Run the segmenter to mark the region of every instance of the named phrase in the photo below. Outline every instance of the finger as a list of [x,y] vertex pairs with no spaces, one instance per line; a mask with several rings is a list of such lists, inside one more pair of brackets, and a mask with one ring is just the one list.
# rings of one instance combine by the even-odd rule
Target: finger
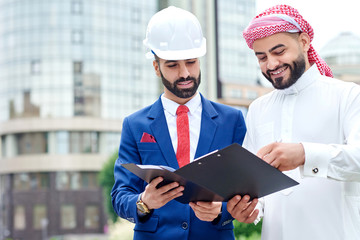
[[183,195],[184,186],[180,186],[172,190],[168,191],[163,194],[162,194],[161,198],[166,199],[164,200],[169,201],[173,199]]
[[216,202],[209,202],[197,201],[199,202],[195,202],[195,206],[196,204],[199,208],[206,209],[211,209],[217,207],[217,204],[213,204]]
[[277,159],[275,159],[270,163],[269,164],[274,167],[279,169],[280,171],[279,167],[281,166],[281,161]]
[[245,223],[253,223],[256,219],[258,217],[259,211],[257,208],[256,210],[254,210],[251,214],[245,221]]
[[179,187],[179,183],[175,182],[171,182],[173,183],[170,183],[159,188],[158,189],[159,193],[162,194],[163,194],[169,191],[178,187]]
[[190,203],[189,204],[191,208],[192,208],[194,212],[197,217],[198,218],[203,221],[211,221],[215,219],[218,215],[218,212],[214,211],[210,211],[207,209],[206,211],[202,211],[204,210],[196,204],[192,202]]
[[245,209],[250,205],[249,199],[250,201],[250,196],[248,195],[244,195],[246,196],[243,196],[241,200],[238,202],[234,208],[234,214],[241,214],[244,210]]
[[255,199],[252,201],[243,209],[242,214],[246,216],[250,216],[250,215],[254,210],[258,202],[258,201],[259,200]]
[[257,199],[252,200],[254,201],[249,202],[250,197],[247,195],[248,196],[244,196],[243,198],[238,204],[235,209],[231,214],[232,216],[240,222],[245,222],[247,223],[251,221],[254,216],[253,217],[252,213],[254,210],[258,201]]
[[241,198],[239,195],[237,195],[235,196],[227,202],[227,209],[229,213],[232,213],[233,212],[236,205],[240,202]]
[[205,214],[208,213],[210,212],[208,211],[213,209],[209,208],[198,205],[198,203],[192,202],[190,204],[189,202],[190,208],[191,206],[193,210],[197,212]]
[[150,180],[149,187],[157,188],[156,187],[159,183],[163,181],[163,178],[162,177],[158,177],[154,179],[151,181]]
[[263,157],[262,159],[267,163],[271,165],[272,165],[272,163],[276,160],[276,156],[270,152],[271,153],[269,153],[264,156]]
[[269,154],[272,151],[273,147],[273,143],[272,143],[270,144],[269,144],[265,146],[260,149],[259,150],[256,155],[260,158],[263,159],[265,155]]

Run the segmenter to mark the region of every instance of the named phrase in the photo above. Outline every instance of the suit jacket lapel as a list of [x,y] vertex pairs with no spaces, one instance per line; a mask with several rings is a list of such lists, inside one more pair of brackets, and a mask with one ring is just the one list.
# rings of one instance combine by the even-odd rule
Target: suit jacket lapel
[[217,128],[217,124],[214,120],[218,115],[218,114],[212,105],[209,100],[205,99],[201,94],[202,106],[202,111],[201,126],[199,139],[195,157],[196,158],[208,153],[211,149],[212,144]]
[[150,126],[155,138],[164,157],[168,165],[169,166],[176,169],[179,167],[173,147],[168,129],[166,120],[163,108],[160,97],[153,105],[150,110],[147,117],[153,120]]

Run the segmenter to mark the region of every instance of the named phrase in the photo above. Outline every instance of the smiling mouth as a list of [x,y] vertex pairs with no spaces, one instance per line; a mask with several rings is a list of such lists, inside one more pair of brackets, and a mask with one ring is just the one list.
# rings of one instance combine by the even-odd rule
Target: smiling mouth
[[269,71],[270,75],[276,77],[278,76],[276,75],[279,75],[285,71],[288,67],[289,66],[284,66],[286,67],[283,67],[274,71]]

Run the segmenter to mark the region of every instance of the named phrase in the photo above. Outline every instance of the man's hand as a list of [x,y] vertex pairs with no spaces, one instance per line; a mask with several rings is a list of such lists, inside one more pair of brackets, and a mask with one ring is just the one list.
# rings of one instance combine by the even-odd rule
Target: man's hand
[[222,202],[205,202],[200,201],[196,202],[190,202],[189,204],[192,209],[197,217],[198,218],[203,221],[207,221],[210,222],[214,220],[219,214],[221,212]]
[[304,164],[305,162],[305,154],[303,146],[301,143],[282,143],[276,142],[265,146],[258,151],[257,156],[274,167],[281,171],[285,171],[294,169]]
[[183,195],[184,186],[179,186],[179,183],[175,182],[165,185],[159,188],[155,188],[159,183],[163,181],[163,177],[158,177],[153,180],[146,186],[145,190],[142,194],[141,199],[146,205],[149,209],[149,210],[153,209],[157,209],[163,206],[170,201],[178,197]]
[[258,201],[257,199],[253,199],[253,200],[249,202],[250,198],[247,194],[242,198],[238,195],[237,195],[228,201],[227,205],[227,209],[231,216],[237,220],[237,221],[247,223],[253,223],[257,217],[259,213],[259,210],[254,210]]

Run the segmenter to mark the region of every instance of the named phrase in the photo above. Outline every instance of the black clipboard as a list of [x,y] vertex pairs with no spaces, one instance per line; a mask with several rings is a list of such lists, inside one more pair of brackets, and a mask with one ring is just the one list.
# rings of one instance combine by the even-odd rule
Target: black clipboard
[[226,202],[236,195],[249,195],[251,199],[255,198],[259,198],[278,191],[300,184],[281,172],[236,143],[234,143],[220,150],[215,151],[198,158],[191,163],[181,168],[175,170],[165,166],[149,165],[138,165],[131,163],[121,165],[148,183],[153,179],[159,176],[163,177],[164,180],[158,187],[175,181],[184,187],[183,195],[175,199],[183,204],[196,201],[222,201]]

